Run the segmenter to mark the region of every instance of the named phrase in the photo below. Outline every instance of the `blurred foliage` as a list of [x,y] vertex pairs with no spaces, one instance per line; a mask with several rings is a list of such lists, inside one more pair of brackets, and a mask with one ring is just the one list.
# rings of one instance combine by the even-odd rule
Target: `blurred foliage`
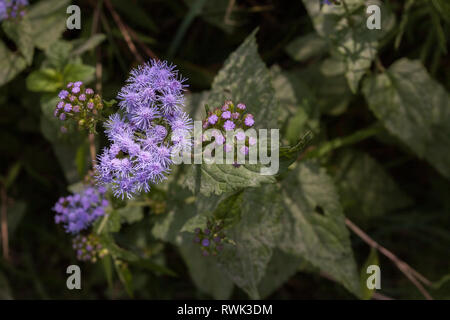
[[[82,30],[66,30],[67,0],[35,0],[20,21],[2,21],[0,31],[0,133],[2,209],[6,211],[11,259],[0,258],[0,299],[106,299],[129,298],[153,299],[258,298],[289,299],[371,299],[378,293],[397,299],[419,299],[423,296],[387,257],[372,249],[345,226],[346,217],[433,282],[427,289],[436,299],[450,299],[450,122],[448,37],[450,33],[450,6],[447,0],[368,1],[342,0],[340,5],[327,5],[318,0],[276,1],[130,0],[77,1],[82,13]],[[237,169],[219,165],[185,165],[174,168],[169,180],[133,201],[113,200],[109,219],[97,221],[93,228],[110,254],[96,264],[77,262],[70,238],[55,222],[51,208],[58,198],[76,189],[91,166],[88,137],[70,126],[64,135],[53,115],[57,92],[69,81],[81,80],[100,89],[105,100],[114,99],[132,67],[154,56],[174,62],[190,84],[185,106],[196,121],[204,116],[204,105],[218,106],[226,99],[247,103],[261,128],[280,128],[282,162],[279,176],[260,176],[258,167],[244,166]],[[234,242],[216,257],[203,257],[193,242],[193,230],[204,227],[209,218],[222,219],[227,227],[227,236]],[[382,267],[382,290],[374,292],[365,288],[365,268],[372,263]],[[66,267],[72,264],[82,265],[82,291],[66,289]],[[365,7],[369,4],[381,5],[381,30],[367,29]],[[107,144],[102,133],[96,139],[97,151]],[[124,35],[124,29],[136,48],[137,56]],[[96,71],[101,72],[101,83],[96,83]]]

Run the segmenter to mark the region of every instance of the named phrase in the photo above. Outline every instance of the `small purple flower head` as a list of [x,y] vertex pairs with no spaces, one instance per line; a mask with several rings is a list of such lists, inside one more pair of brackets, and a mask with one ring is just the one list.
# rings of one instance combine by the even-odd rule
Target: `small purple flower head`
[[[94,187],[87,187],[79,193],[60,198],[54,206],[53,209],[56,213],[54,222],[63,224],[67,233],[77,234],[81,231],[87,228],[97,219],[105,214],[105,210],[109,203],[104,199],[102,194]],[[83,241],[84,237],[80,240]]]
[[61,126],[60,129],[61,133],[63,133],[63,134],[67,133],[68,130],[67,129],[65,126]]
[[80,87],[84,84],[83,83],[82,81],[78,81],[74,83],[74,87]]
[[208,119],[208,123],[214,125],[218,120],[218,116],[215,114],[213,114],[209,116]]
[[86,99],[86,95],[85,94],[81,94],[78,98],[79,100],[84,102]]
[[80,106],[78,105],[76,105],[72,108],[73,112],[77,113],[80,112]]
[[241,110],[242,111],[246,109],[246,105],[242,103],[240,103],[237,105],[237,109]]
[[223,127],[226,131],[230,131],[234,129],[235,127],[235,125],[233,121],[229,120],[228,120],[224,123]]
[[59,115],[59,119],[62,121],[64,121],[66,118],[66,114],[64,113],[62,113]]
[[210,240],[208,239],[203,239],[202,242],[202,246],[204,247],[208,247],[210,244]]
[[93,95],[94,93],[93,89],[89,88],[86,88],[85,93],[85,94],[89,95]]
[[57,105],[57,110],[58,110],[64,107],[65,104],[64,101],[59,101]]
[[74,86],[71,91],[72,93],[76,94],[80,92],[80,87],[76,86]]
[[222,113],[221,117],[224,119],[230,119],[231,117],[231,113],[230,111],[226,111]]
[[72,110],[72,105],[70,103],[66,103],[68,104],[65,104],[64,109],[65,112],[71,112]]
[[231,114],[231,118],[235,120],[237,120],[239,118],[240,114],[237,112],[235,112]]
[[246,116],[244,121],[245,125],[249,127],[253,126],[254,122],[254,120],[253,115],[249,114],[246,115],[248,116]]
[[58,95],[59,98],[61,99],[65,99],[69,94],[70,93],[66,90],[61,90]]
[[240,148],[240,152],[245,155],[247,155],[249,152],[249,148],[247,146],[243,146]]
[[67,85],[67,88],[71,88],[73,86],[73,82],[69,82]]
[[88,102],[87,106],[91,111],[94,107],[94,103],[92,102]]

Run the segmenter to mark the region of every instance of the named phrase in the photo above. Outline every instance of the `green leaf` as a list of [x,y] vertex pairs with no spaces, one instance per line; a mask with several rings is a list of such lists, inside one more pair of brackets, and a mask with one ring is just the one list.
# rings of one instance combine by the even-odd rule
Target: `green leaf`
[[79,176],[76,163],[76,155],[77,147],[84,144],[86,140],[86,135],[69,125],[67,133],[62,133],[60,128],[63,124],[68,126],[68,122],[63,122],[53,116],[53,112],[58,101],[58,97],[52,94],[42,95],[41,102],[41,109],[42,113],[41,118],[41,130],[45,138],[52,143],[53,149],[69,183],[73,183],[79,181]]
[[77,41],[81,44],[75,48],[71,53],[70,56],[75,57],[79,56],[87,51],[91,50],[95,48],[103,42],[106,38],[105,34],[98,33],[91,36],[91,37],[87,39],[88,40],[84,39]]
[[242,165],[237,168],[230,164],[202,164],[200,165],[193,165],[190,172],[187,177],[186,183],[190,190],[195,193],[199,192],[207,196],[213,194],[217,195],[238,190],[249,187],[256,187],[268,183],[275,183],[275,177],[268,175],[261,175],[260,171],[262,167],[261,165]]
[[[411,199],[398,187],[396,183],[376,160],[366,154],[353,151],[354,152],[346,152],[338,159],[336,164],[337,168],[334,177],[337,186],[338,186],[342,204],[346,213],[351,219],[361,222],[367,222],[369,219],[378,217],[384,214],[406,207],[412,203]],[[365,188],[361,188],[362,184]]]
[[116,209],[121,220],[123,222],[130,224],[138,222],[143,219],[144,215],[143,216],[143,211],[141,206],[135,206],[132,201],[129,201],[127,205],[127,206],[124,207],[119,209]]
[[95,68],[91,66],[82,64],[80,63],[70,63],[65,66],[63,73],[64,83],[70,82],[73,81],[80,81],[89,82],[93,79],[95,71]]
[[284,252],[279,249],[274,249],[272,257],[267,267],[266,272],[264,276],[261,280],[258,286],[258,290],[260,293],[261,298],[266,298],[276,290],[278,289],[288,280],[299,270],[300,263],[300,259],[296,256],[288,254]]
[[283,228],[278,246],[285,252],[302,258],[329,275],[355,295],[360,297],[360,287],[348,232],[345,226],[344,217],[337,193],[330,177],[318,166],[313,162],[307,161],[299,164],[297,168],[290,173],[282,183],[282,200],[285,208],[279,222]]
[[27,89],[31,91],[38,92],[55,92],[63,86],[62,76],[57,70],[48,68],[37,70],[30,73],[26,80]]
[[315,33],[310,33],[296,38],[286,46],[285,50],[288,55],[293,59],[300,62],[305,61],[313,57],[323,54],[327,48],[327,43],[324,39],[320,37]]
[[124,286],[127,293],[132,299],[134,295],[133,289],[132,276],[127,264],[119,260],[114,259],[114,264],[115,268],[120,280]]
[[369,107],[378,119],[382,122],[389,132],[401,140],[421,158],[425,159],[443,175],[450,179],[450,102],[448,93],[443,86],[431,78],[422,64],[418,61],[403,58],[392,64],[386,73],[371,77],[364,82],[363,91]]
[[25,59],[21,56],[17,54],[12,52],[7,48],[3,42],[0,42],[0,86],[1,86],[13,79],[19,73],[24,70],[27,64]]
[[67,18],[66,9],[70,2],[69,0],[43,0],[29,7],[27,14],[29,20],[32,28],[31,36],[35,46],[40,49],[45,50],[51,46],[61,35],[66,29],[66,20]]
[[62,72],[67,63],[69,62],[70,54],[73,48],[73,43],[63,40],[58,40],[53,43],[50,47],[45,50],[45,54],[47,58],[43,63],[42,68],[48,67],[53,68],[61,72]]
[[20,52],[23,56],[28,65],[31,65],[33,58],[34,51],[34,47],[33,40],[31,35],[32,31],[32,27],[26,15],[22,19],[18,20],[8,20],[4,21],[2,25],[3,29],[8,37],[15,42],[16,45]]
[[[225,100],[230,99],[236,103],[241,102],[245,103],[249,112],[255,115],[255,127],[269,129],[277,125],[278,105],[275,99],[275,92],[271,83],[270,73],[258,54],[255,35],[256,29],[241,45],[238,49],[229,56],[224,65],[215,78],[211,89],[206,100],[208,105],[216,107],[222,105]],[[230,164],[202,164],[200,165],[193,165],[186,179],[186,183],[193,192],[199,192],[206,195],[224,193],[238,190],[242,188],[258,186],[262,184],[275,182],[275,177],[260,175],[260,165],[241,165],[238,169]]]
[[224,249],[217,257],[221,268],[234,283],[241,288],[253,299],[259,299],[260,295],[258,290],[258,286],[261,280],[265,276],[267,266],[272,257],[273,249],[276,245],[281,231],[280,218],[283,211],[281,200],[281,196],[277,189],[277,185],[271,184],[255,189],[247,189],[243,191],[242,198],[242,202],[240,206],[241,214],[241,221],[231,228],[226,230],[226,236],[234,241],[237,245],[225,245]]
[[377,250],[373,248],[371,248],[370,253],[361,269],[360,277],[361,287],[362,297],[360,297],[364,300],[370,300],[372,296],[375,291],[375,289],[369,289],[367,285],[367,279],[369,275],[367,273],[367,267],[371,265],[375,265],[379,266],[379,262]]
[[194,244],[192,237],[185,237],[183,243],[179,248],[181,254],[188,267],[189,273],[194,283],[201,291],[210,295],[215,299],[229,299],[233,289],[233,284],[223,273],[218,267],[215,257],[206,257],[202,256],[199,244]]
[[369,30],[366,25],[365,2],[357,0],[345,1],[345,3],[339,6],[321,6],[320,1],[310,0],[302,0],[312,20],[317,33],[322,37],[327,40],[332,48],[333,52],[340,56],[344,62],[346,67],[345,75],[352,92],[356,93],[358,89],[358,85],[360,80],[370,66],[377,53],[378,44],[378,40],[388,32],[393,26],[395,22],[394,17],[385,5],[378,3],[381,9],[381,30]]
[[272,86],[270,72],[261,59],[257,51],[256,34],[257,30],[254,30],[243,42],[227,59],[222,68],[214,79],[211,90],[207,99],[208,105],[215,108],[221,106],[225,100],[229,99],[236,103],[242,102],[246,104],[248,113],[249,112],[255,115],[255,127],[268,129],[276,127],[279,107],[275,97],[275,92]]

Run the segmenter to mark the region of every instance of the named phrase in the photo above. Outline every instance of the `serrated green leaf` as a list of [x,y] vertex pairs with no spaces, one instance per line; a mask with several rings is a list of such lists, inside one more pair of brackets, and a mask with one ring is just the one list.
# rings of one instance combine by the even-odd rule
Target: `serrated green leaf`
[[426,70],[420,62],[403,58],[392,64],[386,73],[369,78],[364,83],[363,92],[370,108],[378,119],[382,122],[389,132],[401,140],[421,158],[425,159],[443,175],[450,179],[450,125],[450,102],[448,93],[444,87],[430,77]]
[[359,81],[370,66],[377,53],[378,44],[378,40],[388,32],[393,26],[395,22],[395,18],[391,13],[387,7],[380,2],[375,2],[380,6],[381,12],[381,30],[371,30],[366,27],[365,1],[353,0],[345,2],[345,5],[333,6],[326,5],[322,7],[319,1],[311,0],[302,0],[312,20],[317,33],[322,37],[328,41],[333,51],[339,55],[345,63],[346,69],[345,74],[350,88],[353,93],[357,93]]
[[207,99],[208,105],[214,108],[222,105],[225,100],[229,99],[237,103],[241,102],[246,104],[248,112],[253,113],[255,117],[255,127],[268,129],[276,127],[279,107],[275,97],[275,92],[272,86],[270,72],[261,59],[258,53],[258,49],[255,36],[257,31],[255,29],[244,41],[227,59],[222,68],[214,79],[211,90]]
[[89,82],[93,79],[95,71],[95,68],[91,66],[78,63],[70,63],[65,66],[63,73],[63,78],[65,83],[73,81],[80,81]]
[[273,249],[276,245],[281,231],[280,219],[283,210],[280,195],[275,184],[269,184],[256,189],[247,189],[243,192],[241,208],[241,221],[231,228],[226,230],[226,236],[234,241],[237,245],[225,245],[224,250],[217,256],[220,267],[234,283],[246,292],[253,299],[261,298],[257,287],[265,274],[267,266],[272,256]]
[[[40,127],[45,138],[52,143],[53,149],[69,183],[73,183],[79,181],[79,176],[76,163],[76,153],[77,147],[85,143],[86,139],[86,135],[75,128],[71,126],[69,126],[67,122],[63,122],[54,117],[53,113],[59,97],[48,94],[41,97],[41,109],[42,113]],[[67,133],[62,133],[61,128],[62,124],[67,125]]]
[[299,164],[297,168],[290,173],[282,183],[282,199],[285,209],[280,219],[283,230],[280,238],[279,247],[287,253],[301,257],[332,277],[356,296],[360,296],[360,286],[348,232],[345,226],[344,217],[337,193],[330,177],[318,166],[313,162],[307,161]]
[[[342,204],[347,215],[352,219],[358,222],[367,222],[370,218],[375,218],[398,209],[404,208],[412,203],[411,199],[400,189],[394,181],[383,168],[383,167],[367,154],[352,151],[344,153],[337,161],[336,165],[337,167],[334,179],[339,189]],[[364,184],[364,188],[359,187]]]
[[144,216],[143,213],[142,207],[140,206],[133,205],[133,201],[129,201],[127,205],[127,206],[124,207],[119,209],[116,209],[121,220],[121,221],[125,222],[129,224],[135,223],[143,219]]
[[57,70],[48,68],[37,70],[30,73],[26,80],[26,83],[28,90],[36,92],[55,92],[63,86],[62,76]]
[[24,70],[27,64],[24,58],[18,54],[12,52],[7,48],[3,42],[0,42],[0,86],[1,86],[13,79],[19,73]]
[[258,290],[262,299],[267,297],[280,287],[295,274],[296,274],[299,269],[300,263],[300,259],[296,256],[288,254],[278,249],[275,249],[271,259],[267,266],[266,272],[264,276],[261,280],[258,286]]
[[185,237],[183,243],[179,248],[181,254],[188,267],[190,276],[197,287],[202,291],[210,295],[215,299],[229,299],[233,289],[233,284],[223,273],[218,267],[216,259],[213,257],[206,257],[202,256],[200,248],[198,244],[194,244],[191,237]]
[[[241,102],[245,103],[248,111],[255,115],[255,128],[271,129],[277,125],[278,112],[279,108],[275,96],[275,92],[272,86],[270,73],[258,54],[255,35],[256,29],[241,45],[238,49],[229,56],[224,65],[215,78],[211,90],[206,97],[202,96],[197,102],[205,102],[212,107],[219,107],[225,100],[230,99],[236,103]],[[199,165],[193,165],[186,179],[186,183],[192,192],[208,195],[213,194],[219,195],[223,193],[235,191],[247,187],[256,187],[262,184],[276,182],[274,177],[260,174],[261,165],[241,165],[238,169],[230,164],[203,164]],[[204,105],[190,108],[203,111]]]
[[70,0],[45,0],[37,2],[36,4],[30,6],[26,13],[32,27],[32,40],[39,49],[45,50],[51,46],[61,35],[66,29],[66,20],[67,18],[66,9],[69,4]]
[[73,48],[73,43],[63,40],[58,40],[53,43],[50,47],[45,50],[45,54],[47,58],[43,63],[42,68],[53,68],[57,70],[62,73],[63,70],[67,63],[69,62],[70,54]]
[[33,40],[31,35],[32,31],[32,27],[26,15],[22,19],[18,20],[8,20],[4,21],[2,25],[3,29],[9,38],[14,41],[17,47],[29,66],[32,63],[34,51],[34,47]]
[[268,183],[275,183],[275,177],[267,175],[260,175],[261,165],[242,165],[237,168],[230,164],[202,164],[192,166],[190,173],[187,177],[186,184],[192,192],[196,193],[199,192],[207,196],[213,194],[218,195],[238,190],[249,187],[256,187]]

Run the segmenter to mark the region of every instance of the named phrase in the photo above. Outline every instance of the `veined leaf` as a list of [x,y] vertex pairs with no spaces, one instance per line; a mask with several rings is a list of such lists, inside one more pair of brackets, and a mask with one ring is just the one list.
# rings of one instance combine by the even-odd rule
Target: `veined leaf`
[[392,64],[386,73],[371,77],[364,82],[363,92],[370,108],[378,119],[382,122],[389,132],[401,140],[421,158],[425,159],[443,175],[450,179],[450,104],[449,95],[445,88],[430,77],[426,70],[420,62],[403,58]]

